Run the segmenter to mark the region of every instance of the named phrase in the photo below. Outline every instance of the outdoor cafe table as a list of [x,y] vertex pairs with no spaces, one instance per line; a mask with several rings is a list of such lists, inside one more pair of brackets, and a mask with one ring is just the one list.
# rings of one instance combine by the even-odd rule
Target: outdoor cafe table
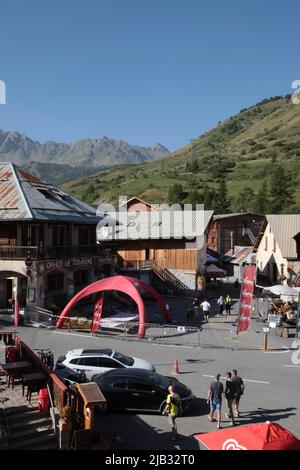
[[34,373],[30,373],[22,375],[22,393],[24,397],[24,392],[26,384],[27,385],[31,385],[46,382],[47,380],[47,375],[41,372],[32,372]]
[[26,361],[18,361],[16,362],[11,362],[6,364],[2,364],[2,368],[6,373],[9,377],[9,380],[8,385],[10,382],[10,378],[12,378],[12,388],[14,388],[14,379],[20,376],[22,370],[32,367],[30,363]]

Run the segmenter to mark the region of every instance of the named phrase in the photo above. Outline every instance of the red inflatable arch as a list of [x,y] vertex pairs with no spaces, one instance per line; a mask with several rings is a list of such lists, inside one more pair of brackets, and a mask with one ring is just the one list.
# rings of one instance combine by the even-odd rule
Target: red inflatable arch
[[122,292],[130,296],[136,303],[138,307],[139,317],[139,329],[138,333],[140,337],[143,337],[145,333],[146,314],[143,300],[140,294],[140,290],[144,290],[157,300],[164,315],[166,321],[171,321],[169,309],[163,298],[159,295],[157,291],[141,280],[132,277],[117,275],[119,276],[114,276],[97,281],[89,285],[76,294],[69,302],[62,311],[56,324],[57,329],[62,327],[64,318],[68,316],[77,302],[88,295],[105,291],[113,290]]

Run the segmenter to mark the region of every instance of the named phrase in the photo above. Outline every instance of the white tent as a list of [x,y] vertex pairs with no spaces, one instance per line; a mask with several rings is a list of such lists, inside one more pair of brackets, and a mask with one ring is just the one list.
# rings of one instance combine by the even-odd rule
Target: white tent
[[264,287],[264,291],[265,290],[274,294],[275,295],[295,296],[298,297],[299,293],[299,292],[298,288],[288,287],[290,286],[278,285],[272,285],[274,286]]
[[213,264],[210,264],[207,268],[207,273],[209,276],[216,277],[225,277],[227,276],[227,272],[224,270],[220,268]]

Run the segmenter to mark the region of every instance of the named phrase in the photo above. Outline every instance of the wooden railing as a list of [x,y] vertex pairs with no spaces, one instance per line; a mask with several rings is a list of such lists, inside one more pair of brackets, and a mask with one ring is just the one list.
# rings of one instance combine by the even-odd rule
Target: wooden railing
[[129,269],[144,270],[151,270],[164,282],[169,285],[169,287],[173,289],[177,292],[181,294],[189,290],[189,288],[175,276],[167,269],[162,267],[156,262],[152,259],[148,260],[123,260],[123,268]]

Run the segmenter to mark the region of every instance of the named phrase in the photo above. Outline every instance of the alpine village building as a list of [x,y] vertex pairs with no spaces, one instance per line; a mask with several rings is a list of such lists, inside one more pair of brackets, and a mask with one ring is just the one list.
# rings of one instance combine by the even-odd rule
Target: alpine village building
[[11,299],[18,298],[20,306],[37,306],[59,311],[75,293],[88,284],[109,275],[113,274],[117,261],[112,248],[103,248],[96,240],[96,226],[100,219],[96,214],[97,210],[23,170],[14,163],[0,163],[0,308],[7,308]]

